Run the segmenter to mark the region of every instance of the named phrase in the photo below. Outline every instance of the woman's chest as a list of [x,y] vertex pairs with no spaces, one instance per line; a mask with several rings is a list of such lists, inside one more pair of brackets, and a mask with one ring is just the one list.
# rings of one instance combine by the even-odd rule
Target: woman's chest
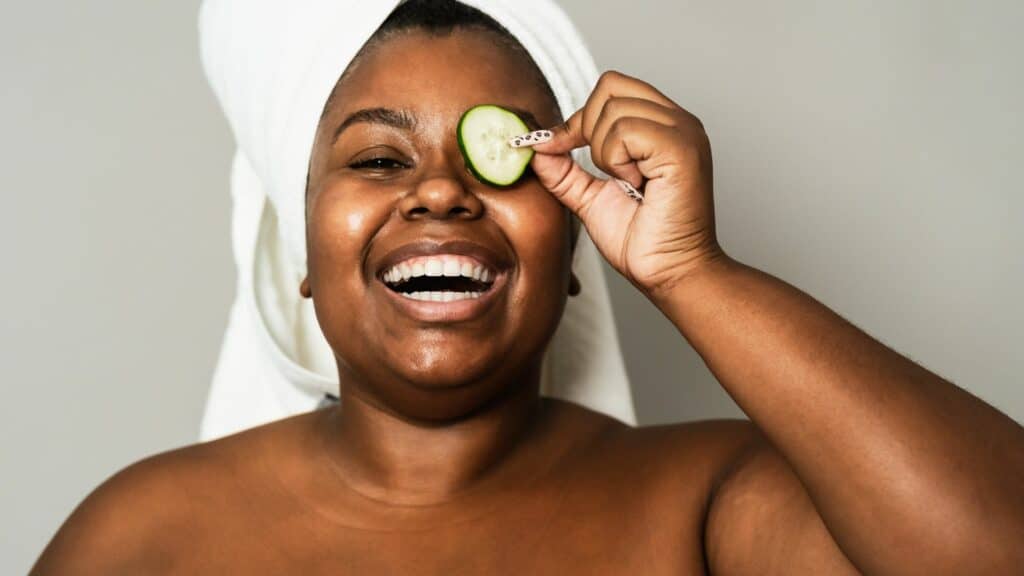
[[644,486],[627,487],[579,483],[537,494],[520,494],[490,503],[480,514],[457,514],[427,518],[410,510],[405,523],[399,518],[386,525],[375,519],[345,516],[343,520],[319,510],[251,516],[244,522],[224,522],[219,528],[206,531],[205,544],[189,554],[178,555],[177,567],[183,573],[217,573],[386,574],[703,574],[702,528],[703,508],[701,495],[683,490],[665,494]]

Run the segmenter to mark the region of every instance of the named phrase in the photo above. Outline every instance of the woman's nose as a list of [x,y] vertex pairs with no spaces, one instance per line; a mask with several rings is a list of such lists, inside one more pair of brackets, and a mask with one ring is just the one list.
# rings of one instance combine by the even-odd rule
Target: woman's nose
[[479,217],[483,210],[483,205],[477,196],[471,192],[457,178],[437,176],[421,180],[414,190],[401,200],[400,209],[404,217],[408,219],[432,218],[437,219],[473,219]]

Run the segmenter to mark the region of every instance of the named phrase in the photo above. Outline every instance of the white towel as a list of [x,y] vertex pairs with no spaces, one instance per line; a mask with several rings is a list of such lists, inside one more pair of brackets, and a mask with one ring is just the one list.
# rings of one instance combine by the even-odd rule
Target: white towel
[[[201,56],[205,73],[227,117],[238,147],[232,166],[231,191],[233,200],[232,243],[238,273],[237,290],[199,433],[203,441],[316,408],[327,393],[338,396],[338,376],[334,357],[316,321],[311,300],[300,298],[298,286],[306,271],[304,197],[307,168],[318,123],[327,99],[339,77],[359,49],[400,2],[393,0],[204,0],[199,13]],[[541,388],[543,394],[579,403],[630,424],[635,423],[631,393],[620,350],[600,258],[585,230],[581,230],[573,265],[583,291],[568,300],[563,317],[545,356]],[[550,84],[565,118],[581,106],[597,80],[596,67],[578,32],[560,9],[549,0],[464,0],[505,26],[526,48]],[[576,154],[577,161],[594,171],[586,155]]]

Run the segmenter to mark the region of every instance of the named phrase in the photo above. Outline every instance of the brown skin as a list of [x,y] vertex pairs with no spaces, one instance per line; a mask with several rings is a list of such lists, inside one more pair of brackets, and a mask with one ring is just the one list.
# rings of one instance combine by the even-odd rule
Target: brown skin
[[[538,147],[531,176],[511,190],[493,190],[469,176],[452,137],[460,112],[477,103],[492,102],[531,110],[545,126],[558,124],[544,91],[515,81],[529,76],[527,65],[480,33],[460,31],[448,38],[411,34],[380,45],[343,81],[336,104],[323,121],[312,161],[308,240],[310,273],[301,290],[314,299],[321,326],[337,356],[343,397],[340,407],[311,412],[218,440],[150,457],[114,475],[76,509],[37,562],[33,574],[269,573],[764,574],[870,574],[1008,574],[1024,563],[1018,543],[1024,540],[1024,430],[989,406],[878,343],[799,290],[726,256],[714,234],[710,145],[698,120],[653,88],[621,74],[604,74],[587,105],[556,130],[556,140]],[[537,397],[539,361],[570,292],[571,231],[563,204],[578,214],[603,255],[670,318],[754,422],[709,422],[634,429],[578,406]],[[384,304],[374,280],[376,259],[392,247],[423,236],[472,238],[508,256],[511,283],[505,296],[486,316],[462,325],[416,325]],[[329,133],[350,111],[369,106],[408,110],[418,121],[414,131],[367,123],[353,126],[332,146]],[[564,153],[588,143],[600,168],[646,188],[642,206],[576,167]],[[367,156],[399,159],[410,167],[364,171],[348,165]]]

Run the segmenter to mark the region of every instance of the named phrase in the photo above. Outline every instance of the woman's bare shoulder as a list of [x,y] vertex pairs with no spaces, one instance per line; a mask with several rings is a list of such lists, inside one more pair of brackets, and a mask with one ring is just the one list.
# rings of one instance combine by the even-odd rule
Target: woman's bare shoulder
[[225,495],[245,489],[244,483],[255,475],[245,473],[267,438],[287,433],[288,419],[234,434],[221,439],[190,445],[156,454],[137,461],[116,472],[92,491],[70,514],[41,555],[31,573],[35,575],[72,573],[81,574],[156,573],[171,565],[160,565],[172,556],[171,551],[217,514],[217,508],[227,505]]
[[685,479],[686,484],[694,490],[691,495],[705,506],[709,505],[715,491],[731,475],[734,468],[745,459],[747,454],[764,444],[764,437],[756,426],[748,420],[738,419],[716,419],[635,428],[633,442],[643,445],[647,458],[656,463],[654,467],[663,477],[671,479]]
[[763,440],[759,431],[750,421],[741,419],[719,419],[656,425],[630,426],[603,414],[576,404],[560,401],[569,411],[578,413],[578,419],[591,421],[600,425],[604,433],[600,435],[600,451],[604,457],[616,454],[645,461],[673,463],[677,466],[722,466],[732,462],[752,446]]
[[573,410],[580,413],[580,417],[599,424],[601,433],[595,434],[582,466],[588,461],[596,468],[630,470],[630,483],[641,482],[646,479],[659,486],[664,486],[666,494],[678,494],[677,486],[684,485],[687,495],[699,499],[707,497],[737,463],[742,461],[745,454],[765,443],[759,430],[749,420],[735,419],[719,419],[658,425],[630,426],[604,415],[574,404]]

